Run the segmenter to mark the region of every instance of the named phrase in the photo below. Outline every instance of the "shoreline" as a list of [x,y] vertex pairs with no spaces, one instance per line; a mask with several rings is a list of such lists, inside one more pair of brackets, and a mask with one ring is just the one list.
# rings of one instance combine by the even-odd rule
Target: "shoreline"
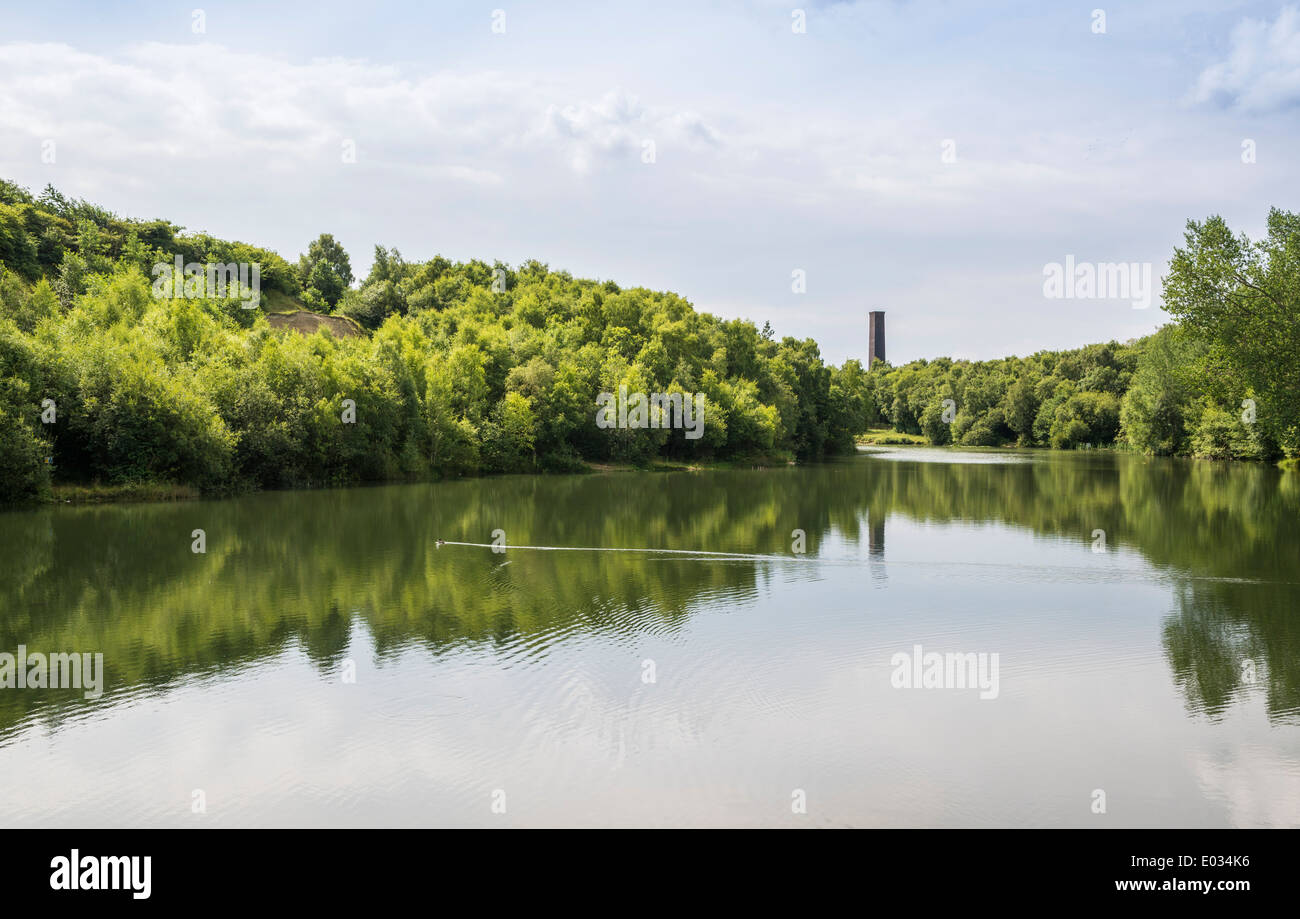
[[[455,480],[460,478],[491,479],[500,475],[481,475],[456,477],[436,477],[291,486],[282,489],[232,488],[205,491],[194,486],[163,482],[128,483],[111,485],[96,483],[55,483],[48,494],[25,503],[0,505],[0,511],[27,509],[59,505],[81,506],[134,503],[158,503],[215,499],[267,491],[308,491],[376,485],[435,483]],[[533,476],[556,476],[635,473],[701,472],[749,468],[779,468],[799,464],[794,460],[777,455],[726,460],[696,461],[657,460],[644,466],[627,463],[587,462],[583,468],[569,472],[532,472],[515,474]]]
[[1025,451],[1054,453],[1104,452],[1118,454],[1129,454],[1145,456],[1149,458],[1178,459],[1213,463],[1257,465],[1263,467],[1272,467],[1284,472],[1300,472],[1300,457],[1284,457],[1278,460],[1207,456],[1191,454],[1176,454],[1160,455],[1145,453],[1126,444],[1116,443],[1104,445],[1059,449],[1048,446],[1026,445],[1010,443],[993,446],[983,446],[952,444],[933,444],[925,436],[884,430],[874,430],[858,437],[854,441],[856,449],[876,447],[914,447],[941,450],[976,452]]
[[[131,483],[112,485],[93,483],[61,483],[53,485],[49,494],[29,502],[0,506],[0,511],[17,510],[60,505],[86,506],[111,504],[176,502],[228,497],[265,491],[307,491],[335,488],[408,483],[433,483],[451,480],[446,478],[417,478],[379,481],[294,486],[282,489],[235,488],[206,492],[194,486],[163,482]],[[570,472],[533,472],[520,474],[533,476],[687,472],[701,472],[741,469],[770,469],[801,465],[797,460],[778,456],[763,456],[729,460],[695,461],[657,460],[645,466],[626,463],[588,462],[583,469]],[[967,452],[1011,450],[1032,450],[1036,452],[1092,452],[1009,445],[998,447],[969,447],[958,445],[933,445],[921,435],[892,432],[873,432],[876,436],[862,437],[854,440],[855,454],[865,447],[911,447]],[[1248,463],[1274,467],[1284,472],[1300,472],[1300,459],[1284,459],[1274,463],[1250,460],[1219,460],[1190,456],[1166,457],[1228,463]],[[1132,452],[1111,445],[1092,449],[1114,453]],[[484,475],[457,478],[492,478],[496,476]]]

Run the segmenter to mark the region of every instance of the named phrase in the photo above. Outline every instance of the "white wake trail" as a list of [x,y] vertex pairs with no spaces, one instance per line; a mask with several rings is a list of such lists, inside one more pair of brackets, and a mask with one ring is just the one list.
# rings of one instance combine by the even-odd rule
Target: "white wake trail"
[[813,562],[817,559],[803,557],[714,551],[653,548],[597,547],[552,546],[538,546],[466,542],[443,540],[439,545],[449,545],[486,548],[500,548],[508,551],[521,550],[548,551],[601,552],[616,552],[650,554],[666,554],[741,560],[761,560],[791,562]]

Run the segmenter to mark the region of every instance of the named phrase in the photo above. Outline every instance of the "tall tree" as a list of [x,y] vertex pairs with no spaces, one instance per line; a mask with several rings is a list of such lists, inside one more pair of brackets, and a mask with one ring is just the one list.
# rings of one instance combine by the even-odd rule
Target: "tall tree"
[[323,233],[309,245],[307,253],[299,257],[298,273],[304,291],[309,295],[313,289],[326,306],[333,308],[353,282],[353,276],[347,251],[328,233]]
[[1241,382],[1243,390],[1235,395],[1243,400],[1252,396],[1258,401],[1258,421],[1289,455],[1300,453],[1300,215],[1273,208],[1269,213],[1266,237],[1253,243],[1246,235],[1234,236],[1221,216],[1214,216],[1203,222],[1189,221],[1185,233],[1185,248],[1176,249],[1164,290],[1165,308],[1211,346],[1208,357]]

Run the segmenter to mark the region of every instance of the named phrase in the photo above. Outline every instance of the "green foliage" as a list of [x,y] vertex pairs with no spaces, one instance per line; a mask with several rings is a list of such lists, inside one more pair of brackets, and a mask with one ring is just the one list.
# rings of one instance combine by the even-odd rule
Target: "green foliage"
[[531,472],[534,464],[534,431],[536,423],[531,401],[525,396],[517,392],[509,392],[493,410],[491,418],[485,423],[483,431],[483,459],[488,472]]
[[32,345],[12,323],[0,319],[0,505],[40,498],[49,491],[51,449],[40,422],[40,397],[34,390],[33,382],[39,382]]
[[1171,325],[1163,328],[1147,340],[1132,384],[1122,401],[1120,417],[1122,431],[1127,442],[1143,451],[1157,455],[1170,455],[1188,452],[1188,416],[1197,387],[1193,369],[1204,351],[1184,329]]
[[23,218],[23,212],[18,208],[0,204],[0,263],[28,278],[35,278],[39,271],[37,243],[26,230]]
[[946,445],[951,443],[951,420],[944,420],[945,408],[941,401],[936,399],[924,408],[918,422],[921,433],[934,445]]
[[[933,444],[992,447],[1010,445],[1072,448],[1086,444],[1097,446],[1113,444],[1118,432],[1119,400],[1129,384],[1141,354],[1142,343],[1122,345],[1112,342],[1064,352],[1040,352],[1025,358],[1014,357],[990,361],[919,360],[896,368],[878,363],[866,377],[863,397],[875,404],[863,413],[868,419],[883,418],[900,434],[923,435]],[[951,400],[951,412],[945,412],[945,400]]]
[[348,255],[331,234],[323,233],[309,245],[307,253],[300,256],[298,267],[298,280],[304,292],[304,300],[310,304],[333,309],[352,284],[353,276]]
[[1206,346],[1200,371],[1218,384],[1217,397],[1233,406],[1252,396],[1257,405],[1258,438],[1266,451],[1300,456],[1300,214],[1273,209],[1268,216],[1266,238],[1253,242],[1244,235],[1233,236],[1225,221],[1216,215],[1203,222],[1188,221],[1184,247],[1175,250],[1164,292],[1166,309]]
[[[923,434],[932,444],[1048,446],[1061,449],[1118,444],[1156,455],[1193,455],[1245,459],[1269,459],[1300,454],[1300,216],[1275,210],[1270,213],[1268,238],[1258,243],[1233,237],[1220,217],[1188,224],[1185,248],[1176,250],[1165,291],[1166,308],[1181,321],[1137,342],[1091,345],[1079,349],[991,361],[920,360],[897,368],[881,363],[868,374],[864,391],[875,406],[866,412],[888,422],[901,434]],[[943,421],[940,404],[949,397],[958,408],[950,424]]]
[[[593,461],[641,464],[775,456],[809,459],[851,450],[858,434],[888,424],[901,436],[966,446],[1101,446],[1122,442],[1147,452],[1266,457],[1294,450],[1298,438],[1295,375],[1295,219],[1274,211],[1267,242],[1252,246],[1228,237],[1220,221],[1189,225],[1189,249],[1179,252],[1168,297],[1186,321],[1141,341],[977,362],[941,358],[864,370],[858,361],[827,367],[815,341],[775,338],[769,327],[700,313],[678,295],[577,278],[532,260],[514,269],[499,262],[406,261],[397,251],[376,246],[374,266],[356,289],[346,251],[327,233],[312,243],[295,268],[267,250],[183,231],[167,221],[126,220],[48,188],[37,198],[7,182],[0,186],[0,283],[5,479],[2,501],[38,495],[51,480],[120,486],[152,480],[203,488],[273,487],[493,472],[568,471]],[[304,300],[355,318],[369,334],[340,338],[273,330],[238,299],[157,298],[149,285],[155,263],[259,262],[268,303]],[[600,428],[595,423],[597,397],[625,386],[629,392],[704,395],[702,437],[687,437],[684,427]],[[59,421],[47,428],[38,421],[41,398],[56,400]],[[1258,407],[1258,425],[1237,419],[1243,399]]]
[[1057,408],[1049,433],[1050,446],[1057,449],[1072,449],[1082,445],[1095,446],[1112,444],[1119,430],[1119,402],[1115,395],[1109,392],[1081,391],[1071,396]]
[[50,474],[47,459],[49,452],[48,444],[35,429],[33,425],[14,408],[0,404],[0,428],[6,433],[0,440],[0,504],[16,503],[42,497],[49,492]]
[[1237,416],[1206,400],[1201,407],[1201,413],[1191,434],[1191,450],[1195,456],[1212,459],[1229,459],[1251,455],[1255,450],[1246,427]]
[[[855,360],[840,368],[825,367],[815,342],[773,338],[748,322],[703,315],[677,295],[578,279],[533,260],[515,269],[497,262],[406,261],[397,251],[377,247],[371,272],[355,290],[348,255],[328,233],[314,241],[293,270],[274,253],[178,229],[166,221],[127,221],[47,188],[37,200],[4,186],[5,252],[13,262],[0,277],[0,315],[25,358],[5,374],[27,387],[13,405],[28,425],[11,424],[3,434],[22,476],[12,493],[37,493],[50,470],[33,466],[33,450],[51,455],[57,480],[122,487],[155,480],[211,488],[275,487],[492,472],[571,471],[591,461],[636,463],[796,455],[809,458],[852,449],[854,436],[879,416],[869,376]],[[300,294],[307,303],[354,317],[371,335],[335,339],[326,329],[310,336],[269,329],[261,312],[246,310],[239,299],[159,298],[150,288],[154,265],[179,256],[183,262],[259,262],[268,303]],[[597,395],[624,387],[640,393],[704,394],[703,437],[687,438],[685,426],[600,429],[596,424]],[[39,392],[57,400],[60,420],[48,432],[48,450],[32,439]],[[46,249],[27,224],[43,228]]]

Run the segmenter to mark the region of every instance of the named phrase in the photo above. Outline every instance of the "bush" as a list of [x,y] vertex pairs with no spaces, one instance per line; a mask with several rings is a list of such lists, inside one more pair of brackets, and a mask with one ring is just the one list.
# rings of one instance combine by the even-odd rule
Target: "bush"
[[1192,453],[1199,457],[1214,459],[1248,458],[1258,455],[1258,447],[1253,441],[1250,433],[1237,415],[1212,404],[1205,403],[1191,437]]
[[922,413],[920,420],[920,431],[933,445],[945,445],[951,442],[951,423],[943,420],[944,407],[940,401],[935,401],[928,405]]
[[[36,430],[34,425],[11,407],[0,404],[0,504],[14,503],[38,499],[48,494],[50,483],[50,467],[47,463],[51,446]],[[10,388],[16,381],[2,380],[0,387]]]
[[1081,391],[1074,394],[1057,408],[1049,433],[1051,447],[1058,449],[1072,449],[1084,444],[1099,446],[1113,443],[1119,431],[1119,401],[1112,393],[1095,391]]

